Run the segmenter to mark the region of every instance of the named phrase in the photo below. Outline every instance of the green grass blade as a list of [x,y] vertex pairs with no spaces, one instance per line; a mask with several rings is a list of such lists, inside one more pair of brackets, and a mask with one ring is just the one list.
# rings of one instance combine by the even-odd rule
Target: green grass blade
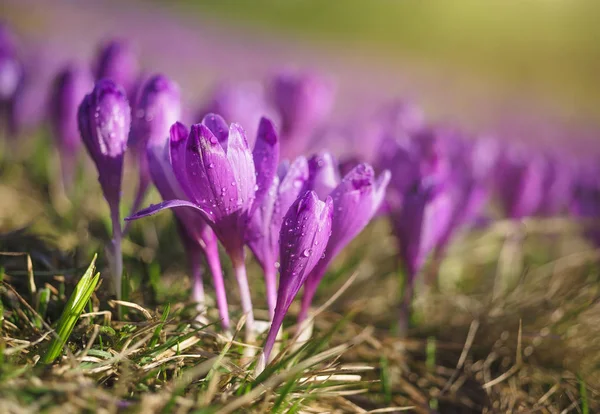
[[49,364],[53,362],[61,353],[64,347],[85,306],[90,299],[99,281],[99,273],[94,274],[97,255],[96,254],[86,272],[76,286],[74,291],[67,302],[58,322],[56,330],[56,334],[52,340],[48,349],[42,359],[42,363]]

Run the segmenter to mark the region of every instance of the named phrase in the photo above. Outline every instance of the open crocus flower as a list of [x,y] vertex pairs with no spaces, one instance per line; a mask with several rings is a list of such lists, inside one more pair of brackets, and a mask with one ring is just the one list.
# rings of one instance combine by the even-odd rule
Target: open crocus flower
[[113,80],[117,84],[121,85],[125,90],[129,99],[133,104],[135,100],[136,91],[138,84],[138,76],[139,66],[137,57],[131,45],[127,41],[118,39],[113,39],[104,44],[99,50],[96,63],[95,74],[96,80],[108,78]]
[[208,113],[219,113],[227,122],[236,122],[245,127],[249,141],[249,146],[254,146],[254,141],[258,131],[258,127],[261,119],[265,116],[272,120],[276,125],[278,122],[275,111],[269,102],[264,86],[259,82],[233,82],[220,84],[212,93],[208,101],[202,107],[200,113],[200,120]]
[[131,211],[136,212],[140,207],[150,183],[150,177],[146,147],[162,147],[169,136],[169,127],[181,118],[181,105],[180,94],[178,85],[165,76],[160,74],[150,77],[143,87],[132,112],[132,123],[128,146],[137,157],[139,176],[138,186]]
[[[255,200],[256,194],[266,195],[267,191],[256,192],[262,188],[267,188],[271,185],[276,169],[263,166],[257,170],[243,130],[237,123],[228,127],[222,117],[210,113],[204,119],[202,123],[193,125],[188,137],[172,136],[170,143],[171,163],[176,177],[188,200],[170,200],[143,210],[128,219],[132,220],[153,214],[166,208],[191,207],[200,213],[213,229],[231,259],[240,291],[242,310],[247,315],[246,332],[246,340],[251,341],[254,335],[252,303],[246,274],[244,248],[246,230]],[[277,138],[275,134],[267,134],[263,137],[269,141],[265,145],[275,145]],[[263,175],[270,171],[274,172],[272,176]],[[276,157],[266,158],[270,159],[276,164]],[[257,206],[263,200],[257,199]],[[257,143],[257,148],[265,149]]]
[[122,259],[121,246],[122,235],[119,209],[123,169],[123,159],[127,144],[127,138],[130,128],[130,108],[124,90],[113,81],[108,79],[104,79],[97,82],[92,92],[86,95],[79,108],[78,115],[78,124],[82,139],[89,154],[97,167],[100,182],[104,196],[109,205],[113,230],[113,270],[114,286],[118,298],[121,298]]
[[275,178],[267,194],[250,219],[247,231],[247,243],[264,271],[266,288],[267,303],[271,320],[274,315],[277,294],[276,263],[279,258],[279,244],[280,230],[283,222],[283,218],[292,204],[298,197],[308,178],[308,165],[305,157],[299,157],[290,165],[281,163],[278,174]]
[[89,69],[75,65],[69,65],[57,74],[53,85],[50,98],[49,119],[60,157],[63,180],[63,184],[68,190],[71,186],[74,176],[77,159],[77,154],[81,146],[81,142],[77,122],[77,113],[79,105],[87,93],[93,89],[94,84],[92,75]]
[[[183,208],[174,210],[181,239],[187,255],[192,277],[192,299],[197,303],[199,312],[204,312],[204,291],[200,263],[201,256],[205,257],[209,268],[211,272],[216,295],[216,299],[222,326],[225,330],[229,329],[230,325],[226,294],[218,249],[218,241],[213,231],[204,218],[193,210]],[[147,151],[149,170],[153,182],[164,201],[187,198],[174,174],[169,157],[169,144],[170,140],[176,141],[187,138],[189,132],[183,124],[176,122],[170,129],[170,134],[163,138],[162,142],[158,139],[150,139],[147,144]]]
[[280,247],[281,255],[280,280],[277,297],[277,303],[273,320],[265,342],[263,352],[259,360],[257,371],[261,372],[270,356],[278,332],[281,327],[285,316],[292,302],[308,276],[322,257],[331,233],[333,206],[332,198],[328,196],[325,202],[319,200],[315,192],[309,191],[294,202],[285,216],[280,234]]
[[386,170],[376,179],[375,174],[371,166],[365,163],[361,163],[348,173],[341,182],[330,194],[334,205],[331,237],[329,239],[323,260],[319,261],[315,268],[310,274],[305,283],[302,306],[298,319],[300,323],[305,319],[317,288],[331,262],[343,248],[363,230],[378,210],[383,200],[390,177],[390,172]]
[[271,86],[271,99],[281,118],[280,129],[282,158],[293,159],[307,150],[311,142],[314,132],[321,127],[325,120],[330,114],[333,104],[335,92],[332,82],[313,73],[288,70],[279,73],[273,78]]

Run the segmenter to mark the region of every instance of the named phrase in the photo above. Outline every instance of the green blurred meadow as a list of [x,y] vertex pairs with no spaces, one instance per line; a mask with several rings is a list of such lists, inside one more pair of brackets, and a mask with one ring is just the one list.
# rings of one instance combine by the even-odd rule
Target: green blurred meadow
[[336,53],[353,56],[359,60],[399,67],[406,60],[420,62],[424,67],[433,66],[463,77],[471,76],[493,84],[498,88],[507,89],[559,104],[565,113],[576,118],[600,119],[600,89],[596,86],[600,67],[600,2],[592,0],[574,0],[477,1],[473,0],[430,1],[355,0],[337,1],[306,0],[302,1],[268,0],[242,1],[224,0],[175,0],[187,10],[196,10],[205,17],[209,16],[232,25],[239,25],[277,38],[286,37]]

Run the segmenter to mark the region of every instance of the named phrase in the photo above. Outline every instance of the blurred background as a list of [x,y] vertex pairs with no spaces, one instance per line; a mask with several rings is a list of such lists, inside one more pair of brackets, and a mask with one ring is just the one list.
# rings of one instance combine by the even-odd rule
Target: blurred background
[[[135,44],[147,72],[163,71],[181,84],[189,105],[198,105],[213,82],[224,79],[261,79],[283,66],[311,67],[331,76],[338,84],[337,114],[353,114],[383,100],[399,96],[417,102],[425,108],[429,118],[464,122],[467,129],[505,128],[507,122],[519,126],[515,139],[556,140],[570,139],[586,148],[600,120],[600,93],[597,82],[600,65],[600,28],[597,24],[600,1],[531,0],[514,2],[461,0],[449,2],[430,2],[378,0],[319,1],[256,0],[252,1],[216,0],[127,1],[109,0],[85,1],[61,0],[1,0],[1,16],[15,28],[30,54],[35,56],[40,70],[48,73],[48,82],[56,68],[76,55],[83,61],[93,59],[100,41],[116,37],[126,37]],[[43,96],[36,100],[42,106]]]

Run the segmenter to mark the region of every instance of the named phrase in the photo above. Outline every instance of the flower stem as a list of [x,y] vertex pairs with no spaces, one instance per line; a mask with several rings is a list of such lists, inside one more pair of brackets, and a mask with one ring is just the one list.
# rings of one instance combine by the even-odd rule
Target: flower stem
[[203,283],[201,264],[199,255],[201,251],[198,248],[198,251],[191,252],[188,256],[189,263],[192,280],[192,299],[196,304],[196,309],[199,316],[203,315],[206,311],[205,304],[205,293]]
[[122,292],[122,280],[123,264],[121,242],[122,244],[122,233],[121,228],[119,207],[118,204],[115,206],[111,206],[112,236],[113,260],[113,264],[112,272],[116,295],[118,300],[121,300]]
[[211,240],[205,240],[206,244],[205,252],[206,256],[207,264],[211,272],[216,298],[217,305],[221,321],[221,325],[224,330],[228,330],[230,327],[227,298],[223,278],[223,274],[220,261],[216,239]]
[[404,337],[408,332],[411,315],[411,307],[414,294],[414,274],[411,272],[407,272],[403,288],[403,296],[399,308],[399,322],[398,326],[399,330],[399,336]]
[[250,291],[248,283],[243,253],[237,258],[232,260],[235,274],[240,292],[240,299],[243,313],[247,316],[245,327],[245,340],[248,344],[254,342],[255,337],[254,332],[254,320],[251,297]]
[[270,320],[273,320],[275,308],[277,300],[277,282],[276,275],[277,271],[274,265],[264,267],[264,273],[266,289],[266,297]]

